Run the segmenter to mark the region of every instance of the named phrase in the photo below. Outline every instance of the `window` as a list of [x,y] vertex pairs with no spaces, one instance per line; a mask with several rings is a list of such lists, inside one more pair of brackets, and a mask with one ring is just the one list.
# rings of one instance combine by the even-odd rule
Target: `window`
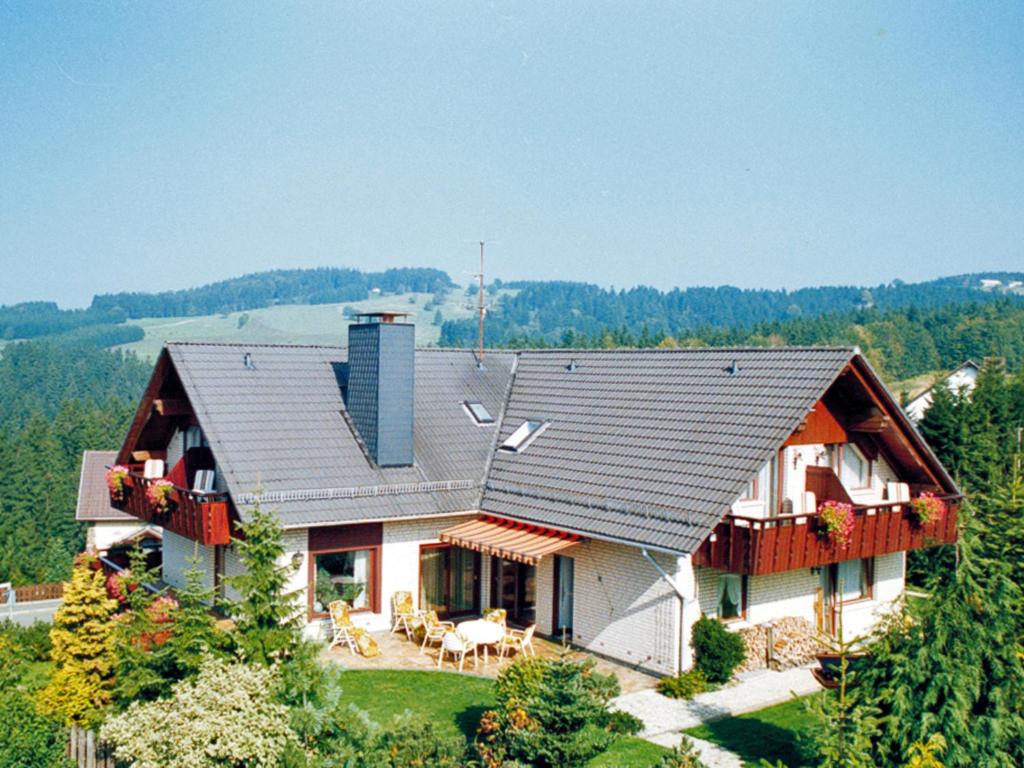
[[870,463],[853,444],[848,444],[842,447],[841,456],[841,481],[846,488],[865,488],[870,486]]
[[864,599],[871,597],[871,570],[872,562],[869,558],[839,562],[834,568],[834,593],[842,603],[846,603]]
[[768,514],[776,514],[778,502],[777,485],[777,472],[778,464],[775,456],[765,464],[754,478],[748,484],[740,501],[759,501],[768,503]]
[[488,425],[494,423],[494,419],[486,408],[482,403],[474,401],[464,401],[463,405],[478,425]]
[[745,580],[740,574],[723,574],[719,577],[718,594],[718,618],[724,621],[744,618],[745,610]]
[[544,422],[537,420],[526,420],[498,447],[503,450],[519,452],[526,448],[533,440],[547,428],[550,422]]
[[184,434],[184,449],[186,452],[191,449],[201,447],[208,448],[209,444],[201,428],[198,425],[188,426]]
[[329,602],[340,599],[344,600],[355,610],[371,608],[371,576],[374,572],[372,560],[375,553],[370,548],[337,552],[319,553],[314,554],[313,612],[317,614],[327,613]]

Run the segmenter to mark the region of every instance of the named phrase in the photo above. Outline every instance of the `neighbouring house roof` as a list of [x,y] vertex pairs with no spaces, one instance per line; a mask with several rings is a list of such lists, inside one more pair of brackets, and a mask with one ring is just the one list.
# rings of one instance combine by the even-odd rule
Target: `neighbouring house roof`
[[[867,391],[892,415],[899,433],[893,447],[920,476],[952,493],[953,483],[858,352],[848,348],[680,349],[668,350],[534,350],[488,353],[481,369],[472,351],[425,349],[415,352],[414,467],[379,468],[369,460],[347,418],[342,395],[347,350],[340,347],[196,343],[169,343],[158,364],[176,371],[243,522],[255,492],[292,528],[473,511],[584,536],[616,540],[677,553],[694,553],[751,479],[838,380]],[[480,402],[495,422],[479,424],[465,407],[465,402]],[[516,431],[528,435],[510,451],[500,447]]]
[[83,452],[75,520],[85,522],[100,522],[113,521],[138,522],[135,517],[112,506],[106,482],[106,467],[116,463],[118,451],[103,451],[87,450]]
[[[501,352],[486,356],[486,366],[478,369],[473,352],[456,350],[420,350],[416,351],[414,449],[414,467],[379,468],[371,465],[346,420],[340,382],[348,351],[342,347],[234,344],[168,343],[167,351],[206,435],[240,515],[245,519],[245,501],[260,489],[264,504],[274,507],[286,527],[293,527],[474,510],[478,506],[485,472],[498,424],[479,426],[464,409],[464,400],[480,402],[494,415],[500,414],[516,356]],[[250,353],[251,368],[244,367],[243,357]]]

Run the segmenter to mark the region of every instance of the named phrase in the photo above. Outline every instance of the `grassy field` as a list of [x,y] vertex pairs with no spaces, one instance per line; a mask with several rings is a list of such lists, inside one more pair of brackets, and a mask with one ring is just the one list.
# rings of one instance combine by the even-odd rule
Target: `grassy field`
[[[475,316],[471,298],[457,288],[450,292],[441,306],[425,310],[425,306],[432,298],[432,294],[410,293],[371,298],[363,301],[316,305],[285,305],[223,314],[191,317],[147,318],[128,321],[143,328],[147,336],[141,341],[121,346],[153,360],[165,341],[212,341],[326,344],[345,344],[348,321],[343,316],[344,307],[351,307],[358,312],[392,310],[413,313],[410,319],[416,323],[416,341],[419,346],[437,345],[441,328],[433,323],[435,312],[439,308],[444,319],[462,319]],[[495,302],[494,297],[488,296],[488,304]]]
[[811,765],[802,761],[799,745],[801,740],[814,723],[814,719],[806,710],[806,699],[797,699],[740,716],[720,719],[686,731],[689,735],[715,743],[738,754],[748,766],[756,766],[762,758],[774,765],[779,760],[791,768],[800,768]]
[[[449,734],[461,733],[467,740],[472,739],[478,722],[483,712],[495,704],[492,679],[442,672],[378,670],[366,671],[346,671],[341,678],[344,699],[367,711],[372,719],[384,724],[406,710],[421,715]],[[620,738],[606,753],[588,763],[591,768],[648,768],[656,764],[665,750],[658,746],[634,737]]]

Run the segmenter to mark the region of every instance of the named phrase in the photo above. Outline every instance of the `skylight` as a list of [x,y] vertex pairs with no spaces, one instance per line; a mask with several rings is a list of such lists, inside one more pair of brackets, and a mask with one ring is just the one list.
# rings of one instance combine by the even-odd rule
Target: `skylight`
[[481,425],[494,424],[494,418],[483,404],[477,401],[464,401],[464,406],[476,422]]
[[550,423],[537,420],[526,420],[498,447],[503,450],[519,452],[525,449]]

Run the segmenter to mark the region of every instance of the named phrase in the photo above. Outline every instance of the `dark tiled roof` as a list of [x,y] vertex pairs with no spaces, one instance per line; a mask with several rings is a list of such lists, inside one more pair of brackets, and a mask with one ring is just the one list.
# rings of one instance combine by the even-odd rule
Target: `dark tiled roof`
[[[335,370],[347,358],[344,347],[171,343],[167,349],[237,503],[260,488],[288,527],[431,515],[479,509],[501,516],[677,552],[693,552],[759,470],[856,354],[852,349],[798,348],[500,352],[488,354],[484,371],[477,368],[472,352],[459,350],[416,351],[415,467],[379,469],[370,464],[343,416],[344,406]],[[523,453],[493,449],[527,418],[551,423]],[[480,400],[497,421],[494,425],[478,426],[463,409],[463,400]],[[253,355],[251,370],[242,364],[245,353]]]
[[[855,354],[851,349],[764,348],[760,349],[691,349],[683,350],[522,352],[500,435],[502,441],[526,419],[551,422],[547,429],[521,454],[496,450],[481,508],[487,512],[597,536],[604,536],[680,552],[693,552],[711,531],[748,482],[792,432]],[[735,361],[739,371],[732,376],[728,370]]]
[[76,520],[85,522],[116,521],[137,522],[136,518],[111,506],[109,494],[106,483],[106,467],[116,462],[117,451],[97,451],[87,450],[83,454],[76,510]]
[[[455,350],[419,350],[416,354],[414,450],[416,466],[380,469],[370,464],[343,416],[344,405],[335,369],[346,360],[346,349],[338,347],[228,344],[169,343],[167,349],[206,434],[230,492],[237,501],[260,489],[287,527],[414,516],[478,509],[487,461],[498,425],[478,426],[462,407],[463,400],[477,400],[497,417],[505,398],[514,361],[513,354],[489,354],[484,370],[478,368],[472,352]],[[252,369],[242,364],[245,353],[252,354]],[[239,514],[245,516],[245,504],[239,504]]]

